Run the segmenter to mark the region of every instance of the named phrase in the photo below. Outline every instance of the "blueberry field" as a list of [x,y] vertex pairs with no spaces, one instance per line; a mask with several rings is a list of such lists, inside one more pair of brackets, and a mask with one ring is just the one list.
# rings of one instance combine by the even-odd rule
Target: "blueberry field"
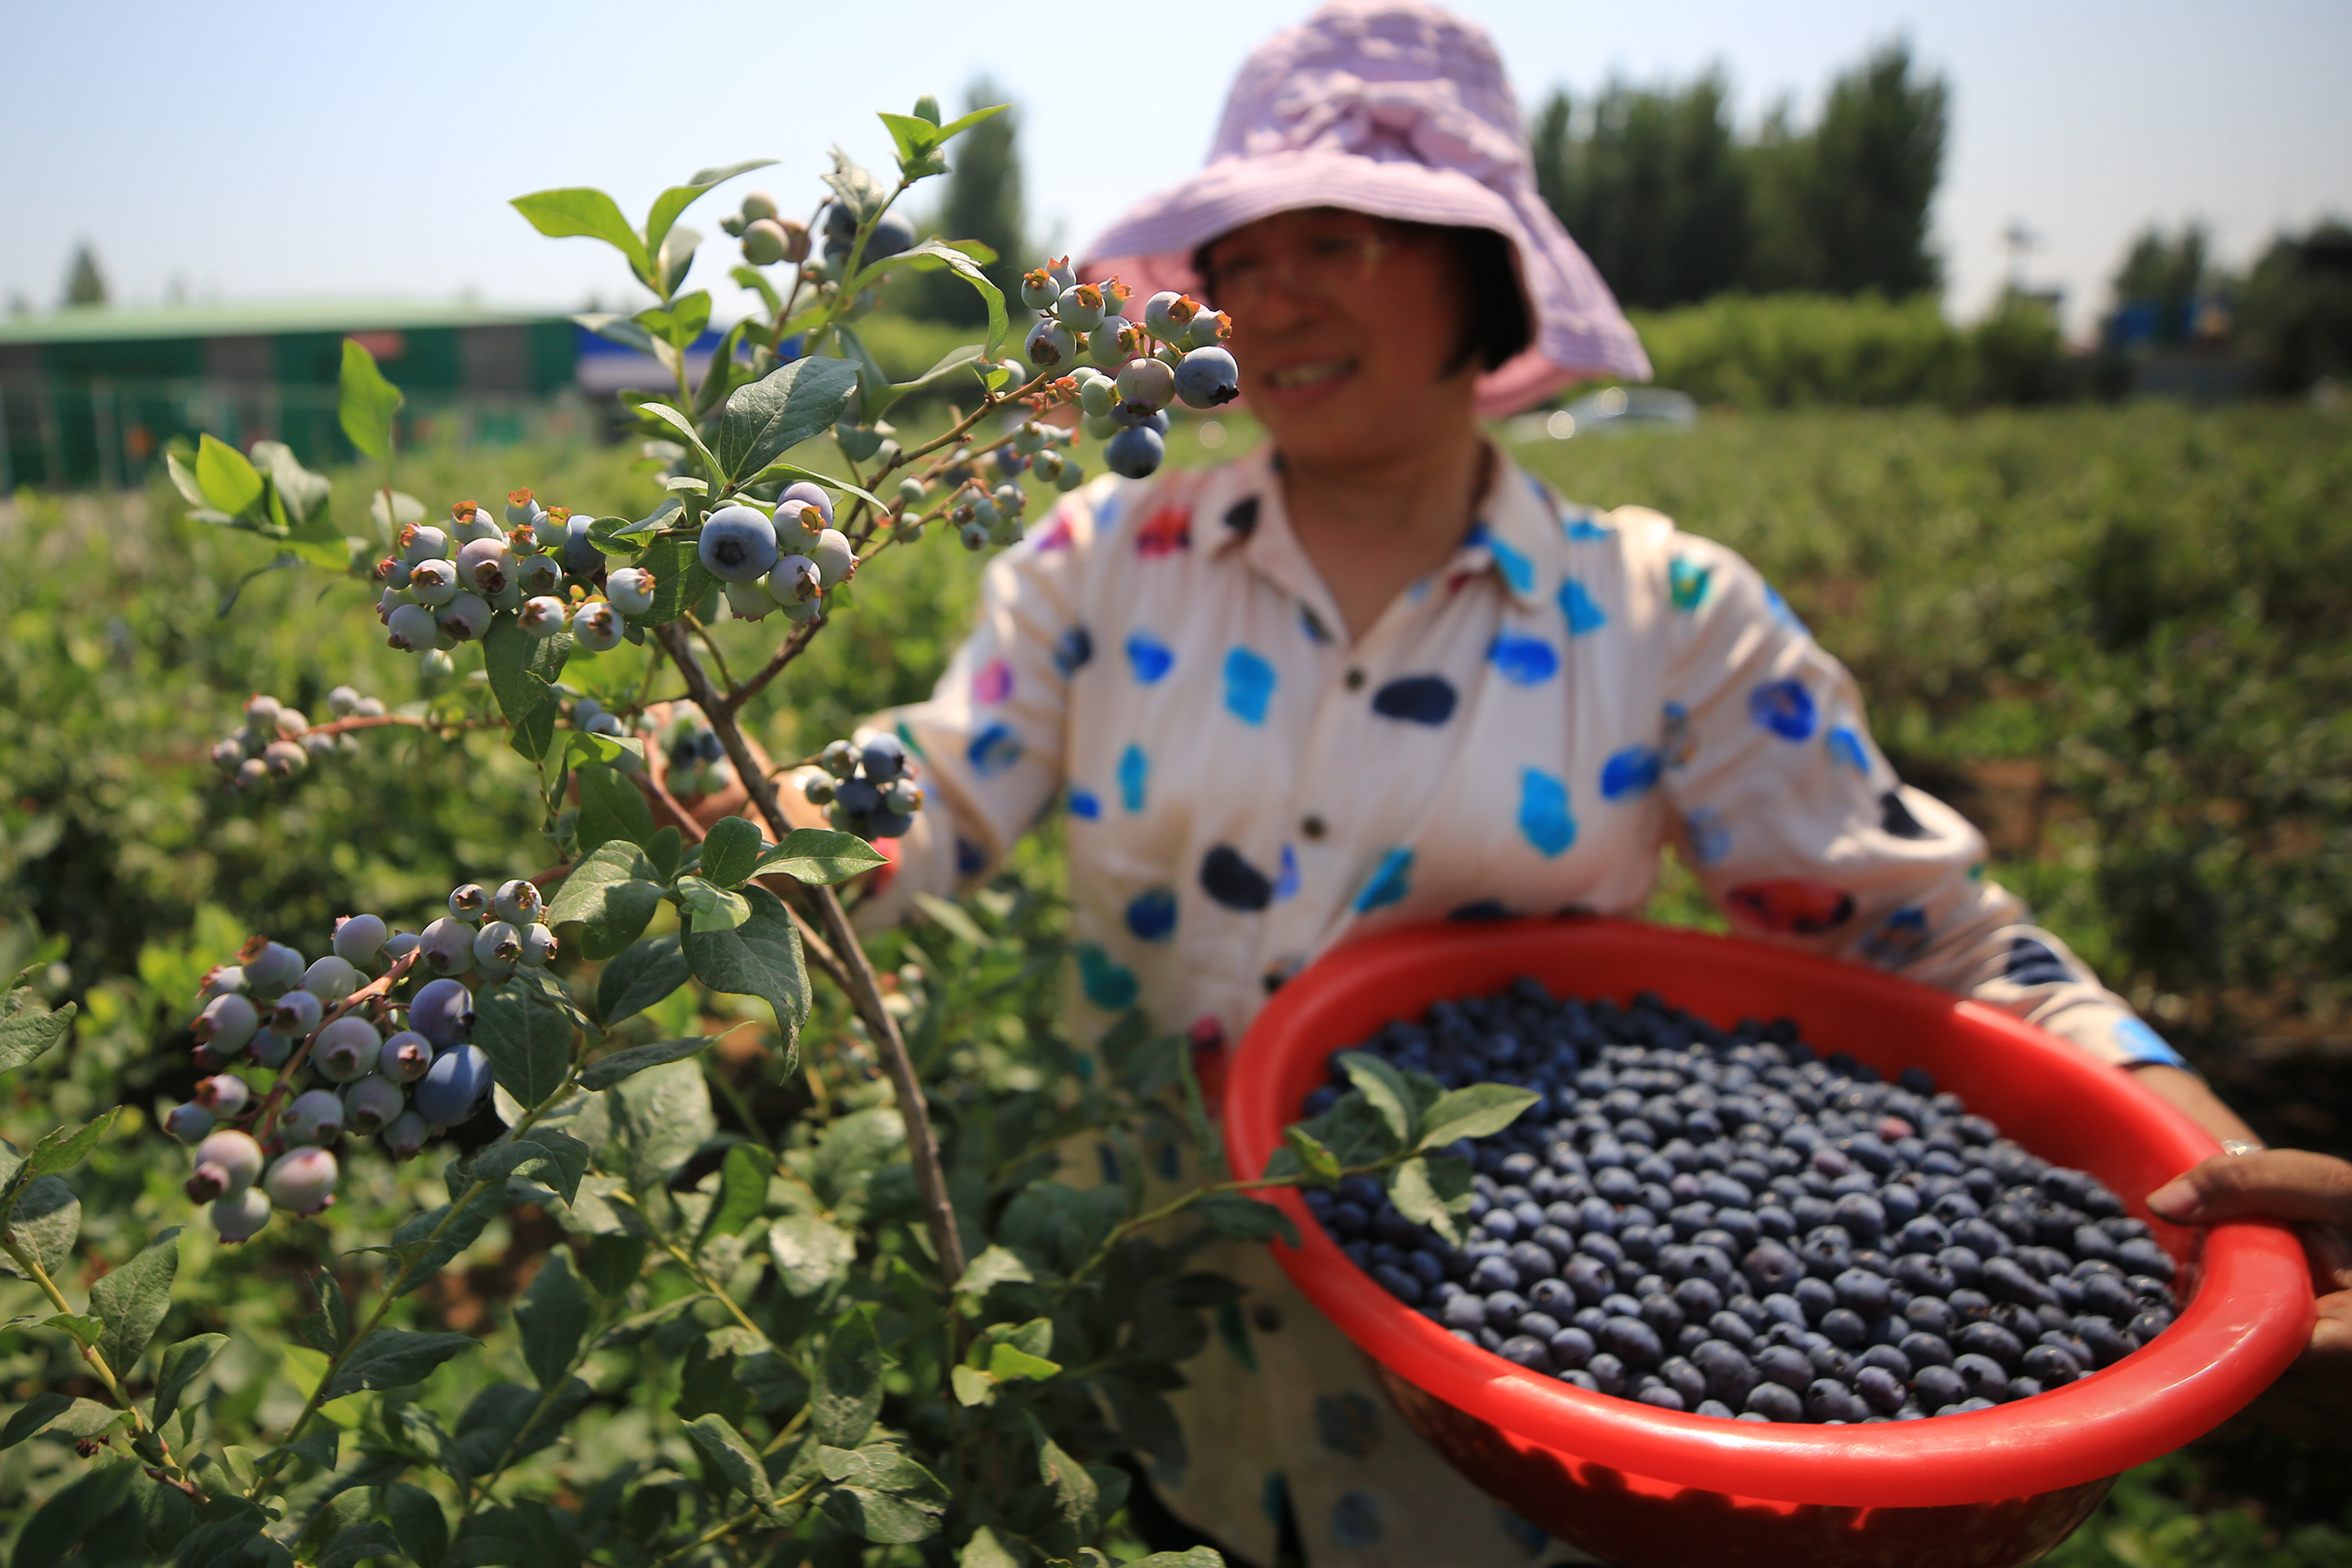
[[[1910,781],[1951,801],[1987,832],[1997,875],[2166,1031],[2270,1142],[2352,1156],[2352,422],[2321,409],[2134,406],[1957,416],[1926,411],[1710,415],[1688,433],[1533,442],[1518,456],[1580,501],[1652,506],[1748,553],[1863,682],[1884,749]],[[123,1105],[109,1134],[66,1179],[81,1205],[74,1295],[188,1216],[184,1157],[153,1124],[191,1092],[187,1027],[204,973],[256,931],[318,936],[352,910],[423,910],[456,885],[543,871],[537,773],[493,731],[373,730],[259,799],[226,790],[207,754],[257,690],[318,715],[343,684],[397,709],[420,699],[416,662],[384,648],[364,584],[307,570],[268,571],[265,544],[197,521],[163,484],[131,494],[16,497],[0,521],[0,963],[76,1012],[69,1046],[0,1079],[0,1132],[19,1147]],[[318,1552],[362,1485],[399,1501],[398,1458],[436,1463],[435,1527],[489,1542],[562,1541],[539,1556],[476,1552],[466,1562],[583,1561],[550,1521],[619,1515],[633,1539],[688,1506],[661,1489],[698,1466],[678,1422],[810,1397],[790,1365],[755,1374],[720,1319],[737,1246],[629,1268],[632,1292],[585,1292],[562,1440],[540,1446],[533,1371],[509,1351],[451,1359],[416,1386],[323,1401],[343,1464],[297,1469]],[[1050,829],[983,895],[872,945],[926,1068],[977,1087],[996,1121],[964,1121],[958,1175],[1009,1200],[1030,1180],[1077,1064],[1055,1024],[1063,927]],[[718,1034],[670,1187],[748,1225],[769,1199],[739,1192],[737,1146],[759,1151],[761,1180],[805,1187],[838,1216],[908,1208],[907,1168],[887,1159],[886,1089],[866,1036],[835,995],[818,994],[792,1066],[763,1009],[688,983],[648,1008],[645,1038]],[[201,1419],[247,1467],[318,1396],[324,1354],[280,1327],[307,1312],[320,1270],[359,1280],[362,1247],[443,1199],[438,1159],[352,1169],[335,1209],[232,1250],[191,1225],[157,1346],[217,1332]],[[2352,1560],[2352,1521],[2336,1456],[2245,1423],[2137,1472],[2051,1561],[2072,1565],[2315,1564]],[[982,563],[944,531],[875,559],[797,668],[745,704],[744,731],[778,760],[809,755],[874,708],[922,694],[964,630]],[[102,1521],[123,1498],[76,1451],[70,1411],[47,1433],[0,1447],[0,1531],[17,1563],[138,1561]],[[404,1328],[478,1336],[527,1316],[566,1238],[560,1217],[526,1205],[497,1215],[390,1320]],[[410,453],[400,483],[432,506],[529,485],[552,504],[634,518],[660,497],[627,447]],[[15,1411],[45,1389],[95,1394],[29,1283],[0,1279],[0,1407]],[[1122,1546],[1120,1470],[1068,1460],[1059,1507]],[[886,1329],[921,1310],[903,1260],[872,1256],[852,1283]],[[1208,1298],[1154,1306],[1170,1326],[1160,1352],[1220,1354]],[[919,1432],[922,1375],[884,1374],[881,1420]],[[773,627],[711,626],[714,659],[757,668]],[[1668,876],[1653,915],[1710,922],[1687,878]],[[951,1488],[986,1485],[989,1456],[953,1446]],[[809,1561],[879,1561],[818,1532]],[[1172,435],[1172,461],[1206,461],[1196,421]],[[356,513],[370,479],[335,473],[337,506]],[[625,1506],[593,1486],[633,1465]],[[1247,421],[1230,419],[1218,457],[1247,445]],[[1089,1415],[1055,1409],[1056,1432],[1083,1432]],[[352,1454],[395,1469],[355,1482]]]

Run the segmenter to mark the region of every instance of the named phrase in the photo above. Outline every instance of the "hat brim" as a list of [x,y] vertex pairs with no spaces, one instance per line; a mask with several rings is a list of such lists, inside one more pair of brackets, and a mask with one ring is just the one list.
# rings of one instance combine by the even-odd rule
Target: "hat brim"
[[1573,380],[1599,376],[1646,381],[1653,371],[1637,336],[1592,265],[1521,176],[1509,195],[1456,170],[1318,148],[1223,159],[1133,208],[1082,252],[1081,272],[1089,278],[1117,274],[1141,297],[1164,289],[1195,293],[1201,286],[1190,258],[1200,245],[1279,212],[1328,205],[1413,224],[1489,228],[1511,242],[1533,329],[1530,348],[1478,379],[1478,411],[1483,417],[1499,417],[1542,401]]

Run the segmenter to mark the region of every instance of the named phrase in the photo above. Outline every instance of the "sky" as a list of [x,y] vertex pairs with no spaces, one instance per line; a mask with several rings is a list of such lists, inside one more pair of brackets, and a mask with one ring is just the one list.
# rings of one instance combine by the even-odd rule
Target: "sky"
[[[813,205],[831,143],[887,167],[889,144],[872,111],[907,110],[927,89],[952,107],[983,72],[1021,105],[1029,209],[1037,234],[1078,245],[1135,201],[1199,165],[1234,69],[1256,40],[1312,9],[1299,0],[1196,0],[1171,21],[1129,7],[950,5],[920,0],[823,6],[680,0],[660,6],[414,0],[401,7],[267,4],[32,5],[18,0],[0,26],[14,68],[0,107],[0,296],[55,304],[77,241],[93,242],[118,301],[396,295],[569,309],[630,297],[619,259],[590,239],[545,240],[505,203],[537,188],[593,184],[611,191],[632,215],[698,168],[761,155],[782,162],[707,198],[684,221],[714,237],[697,269],[724,318],[741,313],[717,222],[739,189],[771,189],[789,210]],[[1720,64],[1744,121],[1785,97],[1807,118],[1832,74],[1896,35],[1953,87],[1953,126],[1934,225],[1955,316],[1980,313],[2007,274],[2002,232],[2020,220],[2040,237],[2027,281],[2065,288],[2070,326],[2088,326],[2126,245],[2147,224],[2204,221],[2225,264],[2250,261],[2273,232],[2352,209],[2352,6],[2342,0],[2239,0],[2226,7],[2169,0],[1916,0],[1899,5],[1843,0],[1457,0],[1456,9],[1490,29],[1527,110],[1556,86],[1588,95],[1612,78],[1677,81]]]

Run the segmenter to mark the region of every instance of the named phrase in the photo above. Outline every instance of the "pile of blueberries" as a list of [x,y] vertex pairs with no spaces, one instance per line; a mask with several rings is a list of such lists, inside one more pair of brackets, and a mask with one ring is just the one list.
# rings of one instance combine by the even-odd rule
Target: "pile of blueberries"
[[[184,1188],[191,1199],[210,1205],[210,1221],[226,1243],[242,1242],[259,1231],[276,1207],[308,1215],[331,1205],[341,1171],[334,1150],[342,1135],[373,1136],[395,1160],[414,1156],[433,1136],[472,1117],[490,1090],[493,1076],[488,1056],[470,1041],[476,1012],[464,975],[491,984],[552,961],[558,951],[537,886],[517,879],[491,890],[468,883],[449,894],[449,914],[417,931],[397,931],[372,912],[337,920],[330,952],[307,964],[299,951],[259,936],[205,978],[193,1030],[201,1078],[191,1100],[164,1117],[165,1131],[194,1150],[195,1167]],[[405,959],[407,965],[391,986],[374,986]]]
[[[702,524],[698,547],[701,563],[720,582],[735,617],[756,620],[781,607],[790,621],[803,623],[820,618],[826,592],[849,579],[859,563],[847,537],[835,527],[832,496],[813,482],[798,481],[781,491],[772,515],[751,504],[732,504],[714,510]],[[647,574],[643,605],[623,608],[625,615],[643,615],[652,605],[651,577]]]
[[[360,751],[355,735],[311,726],[304,714],[266,693],[249,698],[243,710],[245,723],[213,746],[210,758],[236,791],[251,795],[268,788],[273,781],[290,779],[305,771],[310,763]],[[388,711],[383,701],[345,684],[331,689],[326,700],[332,719],[381,718]]]
[[[1462,1246],[1404,1218],[1369,1176],[1306,1197],[1343,1251],[1391,1293],[1472,1344],[1585,1390],[1718,1418],[1830,1424],[1914,1419],[1987,1408],[2063,1385],[2126,1357],[2172,1322],[2174,1261],[2092,1176],[2037,1159],[1914,1067],[1891,1083],[1847,1056],[1819,1058],[1788,1018],[1722,1030],[1644,992],[1625,1007],[1608,1000],[1555,1000],[1526,978],[1498,994],[1433,1005],[1421,1022],[1391,1022],[1360,1048],[1452,1089],[1484,1080],[1522,1085],[1540,1097],[1510,1128],[1453,1146],[1476,1171]],[[1345,1089],[1338,1066],[1305,1106],[1318,1116]]]
[[1024,351],[1032,363],[1045,372],[1071,365],[1087,433],[1106,441],[1105,465],[1124,478],[1140,479],[1157,470],[1164,458],[1169,404],[1179,399],[1196,410],[1221,406],[1239,395],[1236,361],[1223,344],[1231,336],[1230,319],[1185,295],[1163,291],[1145,301],[1139,325],[1121,313],[1132,295],[1116,277],[1096,283],[1079,283],[1066,257],[1024,275],[1022,301],[1042,314],[1027,336]]
[[454,502],[447,528],[415,522],[401,529],[393,552],[376,563],[372,576],[383,588],[376,608],[391,647],[427,655],[485,637],[497,613],[510,610],[524,631],[541,639],[568,630],[588,652],[608,651],[626,637],[642,642],[643,629],[625,623],[625,616],[642,614],[652,605],[652,578],[634,569],[615,573],[600,591],[594,581],[605,559],[588,539],[590,518],[544,507],[525,489],[510,492],[500,520],[474,500]]
[[842,739],[830,743],[819,757],[819,769],[804,771],[800,784],[810,804],[829,807],[828,817],[834,827],[868,840],[901,837],[912,827],[913,815],[922,807],[923,790],[913,775],[906,748],[895,734],[876,733],[860,743]]

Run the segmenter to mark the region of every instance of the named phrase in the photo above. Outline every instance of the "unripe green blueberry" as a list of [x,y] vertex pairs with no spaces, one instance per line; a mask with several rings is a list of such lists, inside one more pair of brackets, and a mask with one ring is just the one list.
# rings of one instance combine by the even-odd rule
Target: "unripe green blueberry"
[[417,1153],[431,1136],[432,1127],[413,1110],[404,1112],[384,1128],[378,1140],[379,1146],[394,1160],[406,1160]]
[[362,698],[353,715],[360,718],[382,718],[387,714],[386,706],[381,699],[370,696]]
[[339,1135],[342,1127],[343,1108],[341,1099],[333,1090],[315,1089],[295,1097],[289,1105],[279,1130],[291,1143],[313,1143],[326,1142]]
[[1117,370],[1140,352],[1142,337],[1134,325],[1124,318],[1115,315],[1106,318],[1101,325],[1087,334],[1087,351],[1097,365],[1108,370]]
[[446,560],[435,559],[417,563],[414,569],[406,590],[415,603],[434,609],[446,605],[459,593],[458,569],[456,563]]
[[990,531],[986,526],[977,521],[969,521],[962,524],[959,531],[960,541],[968,551],[978,552],[990,542]]
[[825,746],[820,755],[820,764],[836,779],[846,779],[855,775],[860,765],[859,749],[847,740],[837,740]]
[[570,606],[562,599],[551,595],[541,595],[525,600],[518,614],[517,625],[528,635],[540,640],[551,637],[567,629],[570,618]]
[[488,510],[471,500],[453,506],[453,526],[451,539],[457,547],[479,540],[497,540],[503,543],[503,530]]
[[837,530],[824,530],[809,553],[825,587],[830,588],[848,580],[854,574],[858,562],[845,536]]
[[1050,316],[1040,319],[1030,331],[1024,344],[1024,354],[1037,368],[1049,370],[1069,363],[1076,354],[1076,343],[1072,332],[1058,321]]
[[203,1142],[213,1131],[215,1118],[210,1110],[199,1104],[189,1102],[175,1107],[163,1119],[164,1129],[168,1134],[184,1144],[194,1145]]
[[900,778],[885,786],[882,792],[882,805],[887,811],[901,815],[910,814],[920,809],[924,796],[920,786],[911,779]]
[[748,583],[726,583],[721,586],[734,619],[757,621],[777,609],[777,601],[771,597],[764,579]]
[[362,983],[363,977],[354,964],[338,954],[331,953],[313,962],[304,972],[300,987],[327,1003],[341,1001]]
[[537,553],[521,558],[518,574],[520,592],[527,597],[555,595],[560,589],[564,578],[562,567],[553,555]]
[[929,489],[923,479],[911,474],[901,479],[897,489],[898,499],[901,506],[911,508],[919,506],[926,498]]
[[427,690],[434,689],[452,678],[456,672],[455,661],[446,651],[436,647],[426,648],[419,668],[420,684]]
[[346,751],[352,750],[350,736],[339,737],[314,731],[302,737],[299,743],[307,757],[316,761],[334,754],[339,751],[338,740],[344,743],[340,749]]
[[248,1103],[250,1091],[246,1080],[233,1074],[223,1073],[200,1079],[194,1087],[194,1100],[220,1119],[231,1119],[241,1113]]
[[504,510],[504,516],[507,525],[510,528],[530,526],[545,514],[544,510],[538,502],[530,489],[524,487],[509,493]]
[[1021,300],[1029,310],[1043,311],[1057,305],[1062,286],[1057,283],[1047,268],[1040,267],[1024,274],[1020,290]]
[[339,1171],[334,1156],[322,1147],[304,1146],[289,1150],[270,1166],[261,1184],[274,1205],[305,1216],[321,1212],[332,1204]]
[[559,951],[558,942],[552,931],[544,924],[531,923],[523,928],[520,963],[527,967],[542,968],[557,957]]
[[1086,436],[1099,441],[1107,441],[1114,437],[1127,426],[1118,422],[1116,416],[1108,415],[1102,416],[1086,415],[1081,421]]
[[812,805],[822,806],[830,805],[835,797],[834,780],[823,773],[812,771],[803,775],[800,786],[804,798]]
[[310,727],[307,717],[298,710],[281,707],[274,717],[274,728],[278,737],[286,739],[299,739]]
[[1055,313],[1065,327],[1076,333],[1089,332],[1101,324],[1108,311],[1101,289],[1097,285],[1080,283],[1066,289],[1056,302]]
[[642,616],[652,609],[656,591],[656,582],[652,572],[637,567],[625,567],[608,573],[605,584],[605,593],[608,600],[622,616],[630,617]]
[[793,554],[782,557],[766,580],[766,591],[774,603],[789,606],[813,599],[823,591],[823,581],[816,563],[805,555]]
[[247,984],[244,969],[236,964],[215,965],[207,973],[200,984],[198,1000],[208,1001],[215,997],[242,992]]
[[233,782],[240,793],[249,795],[258,794],[268,786],[271,774],[267,763],[259,758],[248,758],[240,763]]
[[425,1037],[410,1028],[394,1034],[386,1039],[378,1054],[376,1072],[395,1084],[413,1083],[423,1077],[434,1057],[433,1046]]
[[233,776],[245,758],[244,749],[240,742],[234,738],[226,738],[215,743],[210,753],[211,761],[218,770]]
[[421,605],[413,603],[396,606],[386,618],[387,642],[394,649],[406,652],[430,651],[438,634],[438,629],[433,611]]
[[401,558],[413,566],[428,560],[446,559],[450,553],[449,535],[440,528],[424,524],[410,524],[404,528],[396,542]]
[[244,714],[249,724],[258,731],[267,731],[273,728],[282,705],[275,696],[258,692],[247,700],[244,707]]
[[822,596],[782,605],[782,610],[787,621],[795,625],[808,625],[824,619],[825,602]]
[[1049,449],[1038,453],[1033,460],[1033,470],[1040,480],[1048,484],[1056,482],[1066,461],[1060,452]]
[[317,994],[303,989],[287,991],[278,999],[272,1012],[269,1026],[278,1033],[295,1038],[305,1037],[319,1026],[323,1010],[321,1000]]
[[194,1037],[224,1057],[234,1056],[249,1042],[260,1025],[259,1014],[252,1002],[242,994],[231,994],[214,997],[191,1026]]
[[1087,477],[1083,467],[1074,458],[1064,459],[1063,466],[1052,480],[1058,491],[1066,492],[1074,490],[1084,483]]
[[476,969],[487,978],[500,979],[511,973],[521,954],[521,933],[516,926],[501,919],[486,923],[476,935],[473,944]]
[[270,742],[265,749],[261,760],[270,775],[280,778],[290,777],[303,771],[308,765],[308,754],[299,743],[282,740]]
[[247,1048],[247,1054],[257,1065],[265,1068],[273,1069],[282,1067],[290,1057],[297,1042],[294,1038],[269,1028],[264,1028],[257,1032]]
[[406,1099],[399,1086],[384,1077],[371,1074],[349,1084],[343,1091],[347,1128],[361,1136],[373,1135],[406,1110]]
[[473,593],[460,593],[441,609],[435,623],[442,635],[457,642],[478,640],[487,632],[493,615],[492,606],[481,596]]
[[258,758],[274,736],[267,727],[246,725],[236,731],[235,736],[247,757]]
[[1189,297],[1171,291],[1162,291],[1152,296],[1144,306],[1142,322],[1145,331],[1161,342],[1177,342],[1200,311],[1199,303]]
[[354,713],[362,699],[356,688],[346,684],[335,687],[328,692],[326,699],[330,713],[336,718],[350,717]]
[[243,1191],[258,1180],[264,1169],[265,1158],[260,1145],[250,1134],[236,1129],[223,1129],[212,1133],[196,1145],[194,1158],[199,1170],[210,1165],[217,1174],[218,1189],[206,1197]]
[[335,953],[354,964],[369,964],[383,950],[389,934],[386,923],[381,917],[370,912],[338,919],[333,929],[332,947]]
[[741,237],[742,254],[747,261],[758,268],[783,262],[791,247],[789,236],[782,225],[770,216],[746,222]]
[[492,894],[480,884],[467,883],[454,889],[448,896],[446,905],[453,919],[478,920],[488,912],[492,906]]
[[747,222],[775,219],[781,210],[774,197],[766,192],[754,191],[744,194],[740,211]]
[[1165,407],[1174,392],[1174,374],[1166,364],[1155,359],[1138,359],[1123,366],[1117,378],[1117,389],[1121,405],[1131,416],[1146,416]]
[[726,215],[718,219],[718,224],[723,233],[734,237],[740,237],[746,226],[746,220],[739,213]]
[[419,934],[419,947],[423,966],[436,975],[452,976],[467,973],[473,965],[473,931],[458,921],[446,918],[434,921]]
[[321,1077],[338,1084],[351,1081],[373,1071],[383,1037],[367,1019],[350,1014],[324,1025],[313,1042],[310,1062]]
[[272,1211],[269,1198],[258,1187],[249,1187],[223,1196],[213,1202],[209,1212],[210,1221],[224,1245],[236,1245],[249,1239],[265,1226]]
[[1026,509],[1026,493],[1016,484],[1008,482],[998,485],[991,496],[1001,516],[1016,517]]
[[592,600],[581,605],[572,616],[572,628],[574,639],[583,650],[591,653],[603,653],[617,647],[624,636],[624,622],[610,603],[603,600]]
[[501,883],[493,895],[492,907],[498,918],[517,925],[528,924],[537,920],[545,907],[544,896],[535,883],[524,879],[513,879]]

